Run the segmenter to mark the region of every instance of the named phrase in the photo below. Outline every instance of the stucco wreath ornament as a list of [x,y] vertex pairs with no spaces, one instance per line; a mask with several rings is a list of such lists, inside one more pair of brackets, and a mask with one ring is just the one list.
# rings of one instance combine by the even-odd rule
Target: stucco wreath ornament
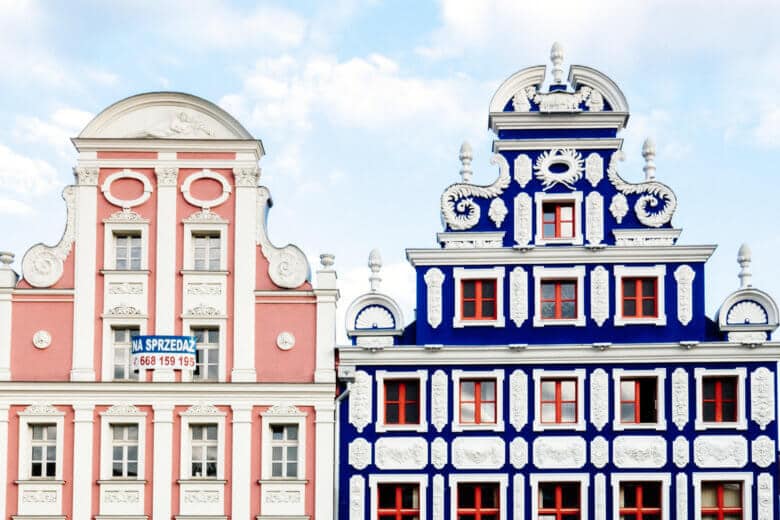
[[[584,162],[580,153],[573,149],[569,148],[556,148],[542,153],[537,158],[534,164],[535,175],[541,182],[545,191],[553,187],[558,184],[562,184],[573,191],[574,184],[582,178],[584,173]],[[560,171],[553,171],[552,168],[556,165],[560,165],[564,168]]]

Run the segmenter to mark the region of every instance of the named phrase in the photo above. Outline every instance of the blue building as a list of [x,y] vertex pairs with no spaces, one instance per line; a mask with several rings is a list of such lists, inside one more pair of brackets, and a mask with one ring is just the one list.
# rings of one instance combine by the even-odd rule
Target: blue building
[[780,344],[770,339],[778,324],[778,307],[769,295],[751,286],[749,247],[738,252],[739,284],[712,319],[705,314],[705,264],[716,246],[677,244],[681,230],[671,223],[678,201],[671,187],[656,179],[655,148],[649,139],[643,146],[644,174],[620,172],[622,132],[629,118],[628,103],[618,86],[599,70],[573,64],[564,78],[562,49],[556,43],[551,52],[552,67],[538,66],[522,69],[501,84],[490,103],[489,121],[498,176],[488,187],[470,183],[472,151],[466,143],[460,148],[461,181],[444,189],[440,202],[444,231],[436,235],[437,247],[406,250],[416,274],[416,316],[408,327],[394,298],[380,291],[380,257],[372,251],[370,290],[352,303],[346,314],[347,333],[354,344],[338,351],[342,392],[337,404],[337,515],[340,520],[506,520],[641,519],[645,520],[778,519],[778,432],[776,390]]

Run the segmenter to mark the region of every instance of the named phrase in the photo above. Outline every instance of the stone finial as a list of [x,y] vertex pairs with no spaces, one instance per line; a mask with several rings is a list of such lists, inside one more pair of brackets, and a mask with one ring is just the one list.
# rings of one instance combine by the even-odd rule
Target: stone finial
[[654,141],[650,138],[647,138],[644,142],[642,148],[642,155],[645,160],[645,164],[643,168],[646,180],[651,180],[655,179],[655,174],[656,168],[654,160],[656,155],[656,149]]
[[752,274],[750,271],[750,266],[752,259],[752,253],[750,247],[746,244],[742,244],[738,252],[737,261],[740,267],[740,271],[738,275],[740,282],[740,288],[751,287],[751,282]]
[[550,53],[550,59],[553,65],[552,73],[554,84],[563,84],[563,70],[562,65],[564,57],[563,46],[557,41],[553,43]]
[[328,270],[333,266],[335,262],[335,255],[327,253],[320,254],[320,261],[322,268]]
[[379,272],[382,266],[382,260],[378,249],[374,249],[369,253],[368,266],[372,273],[369,279],[370,287],[372,292],[376,292],[378,290],[381,279]]
[[471,166],[473,155],[472,146],[465,140],[460,147],[459,158],[462,164],[460,174],[464,183],[470,183],[473,173]]
[[13,262],[15,257],[14,253],[4,251],[0,251],[0,265],[1,263],[0,269],[10,269],[10,264]]

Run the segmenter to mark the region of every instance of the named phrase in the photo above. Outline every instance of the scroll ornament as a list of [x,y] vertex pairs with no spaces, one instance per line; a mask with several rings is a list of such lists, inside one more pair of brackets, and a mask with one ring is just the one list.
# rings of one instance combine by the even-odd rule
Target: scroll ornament
[[[607,177],[614,187],[623,195],[639,195],[634,205],[634,211],[639,221],[646,226],[657,228],[669,223],[677,207],[676,195],[669,187],[662,183],[654,180],[637,183],[628,183],[620,176],[617,170],[617,162],[624,159],[624,152],[617,151],[612,154],[607,171]],[[662,209],[651,212],[647,208],[655,208],[663,202]]]
[[488,186],[479,186],[466,183],[457,183],[450,186],[443,192],[441,199],[441,210],[444,223],[452,230],[466,230],[475,226],[479,222],[481,211],[479,205],[475,202],[475,198],[491,199],[501,195],[511,182],[509,171],[509,166],[505,158],[499,154],[495,154],[490,162],[499,166],[499,176],[495,182]]

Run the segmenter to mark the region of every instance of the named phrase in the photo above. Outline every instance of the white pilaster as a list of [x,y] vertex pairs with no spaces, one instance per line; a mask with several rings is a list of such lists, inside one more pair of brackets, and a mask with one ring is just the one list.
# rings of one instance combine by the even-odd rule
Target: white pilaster
[[73,406],[74,410],[73,459],[73,497],[72,520],[89,520],[91,516],[92,500],[92,485],[93,481],[92,470],[94,427],[94,405],[81,403]]
[[[315,518],[327,518],[333,514],[334,465],[338,463],[334,458],[335,451],[334,446],[335,408],[333,404],[315,406],[315,500]],[[314,454],[307,454],[308,458]]]
[[[7,455],[0,458],[0,518],[7,518],[6,503],[6,496],[8,467],[7,465],[8,459]],[[9,407],[7,403],[0,403],[0,446],[2,446],[5,453],[8,453],[8,417]]]
[[171,503],[173,480],[172,466],[173,432],[173,406],[169,403],[156,403],[154,407],[154,433],[153,456],[153,518],[166,519],[171,518]]
[[251,496],[252,492],[251,471],[253,460],[246,455],[250,453],[252,434],[252,407],[249,403],[231,406],[233,416],[232,469],[232,518],[251,518]]
[[77,167],[75,172],[77,179],[77,210],[75,237],[75,260],[72,363],[70,377],[71,381],[95,381],[93,357],[95,342],[95,283],[97,271],[96,263],[97,209],[97,195],[98,169]]
[[11,328],[12,316],[11,289],[2,288],[0,291],[0,381],[7,381],[11,379],[10,363],[11,361]]
[[335,383],[335,355],[336,333],[336,306],[339,296],[336,271],[332,268],[334,260],[332,255],[324,254],[321,257],[322,269],[317,271],[317,287],[314,292],[317,300],[316,325],[316,362],[314,380],[318,382]]
[[257,252],[255,235],[256,227],[257,184],[259,173],[259,168],[234,168],[235,188],[234,249],[234,270],[233,274],[234,290],[234,310],[233,317],[234,337],[233,346],[234,362],[231,377],[233,382],[256,382],[255,355],[255,303],[254,296]]
[[[155,168],[155,173],[157,177],[156,258],[155,289],[156,298],[155,315],[155,328],[151,333],[159,335],[173,335],[175,330],[175,307],[176,295],[175,291],[176,269],[176,234],[177,224],[176,220],[177,182],[178,169],[171,167]],[[173,369],[155,369],[153,373],[153,381],[175,381]]]

